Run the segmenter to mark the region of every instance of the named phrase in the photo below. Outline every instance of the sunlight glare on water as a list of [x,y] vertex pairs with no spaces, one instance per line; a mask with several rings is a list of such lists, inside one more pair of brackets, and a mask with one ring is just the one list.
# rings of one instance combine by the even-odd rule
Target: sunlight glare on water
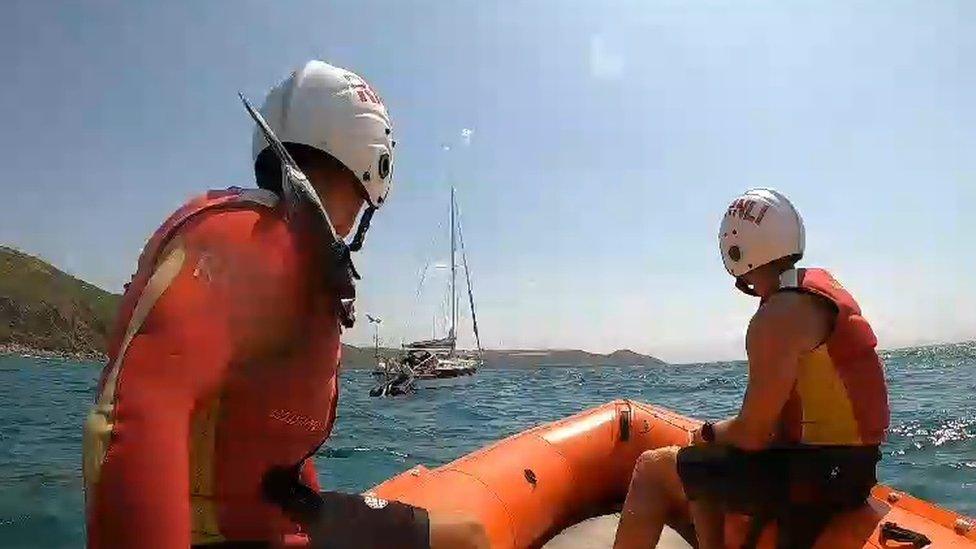
[[[745,389],[744,363],[709,363],[659,367],[551,368],[532,370],[483,370],[465,386],[426,390],[398,399],[376,399],[366,396],[373,379],[367,371],[344,371],[338,419],[332,438],[316,459],[324,488],[360,492],[416,464],[440,465],[494,441],[545,421],[551,421],[619,397],[665,405],[683,414],[715,420],[733,413]],[[84,534],[80,452],[82,420],[93,397],[99,365],[0,356],[0,412],[3,428],[0,432],[0,547],[78,547]],[[976,513],[976,403],[976,343],[906,349],[885,353],[893,422],[880,472],[881,481],[970,516]]]

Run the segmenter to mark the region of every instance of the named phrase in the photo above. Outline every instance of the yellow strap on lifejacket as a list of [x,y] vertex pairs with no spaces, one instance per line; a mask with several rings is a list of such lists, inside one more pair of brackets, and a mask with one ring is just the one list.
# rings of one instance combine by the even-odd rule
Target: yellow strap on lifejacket
[[90,494],[90,489],[99,479],[101,467],[106,454],[113,426],[114,401],[118,375],[127,350],[129,346],[155,304],[179,273],[186,259],[186,253],[180,238],[174,238],[164,251],[163,260],[158,266],[144,288],[131,315],[124,337],[107,376],[102,390],[95,405],[86,418],[83,436],[83,472],[86,488]]

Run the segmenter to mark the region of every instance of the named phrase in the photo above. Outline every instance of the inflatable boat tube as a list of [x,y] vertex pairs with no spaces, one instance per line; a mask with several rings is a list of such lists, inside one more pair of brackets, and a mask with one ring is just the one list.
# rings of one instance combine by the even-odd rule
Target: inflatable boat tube
[[[369,492],[384,499],[397,500],[437,511],[463,512],[483,523],[495,549],[541,547],[563,530],[594,517],[617,511],[625,496],[636,459],[643,451],[670,445],[688,445],[690,433],[702,423],[659,407],[620,399],[553,423],[532,428],[432,470],[419,465],[376,486]],[[887,539],[882,532],[885,522],[926,536],[936,548],[964,547],[976,549],[976,527],[971,519],[879,484],[873,489],[868,502],[860,509],[835,517],[818,540],[817,548],[884,548],[913,546]],[[726,525],[729,543],[740,543],[745,539],[749,518],[730,516]],[[758,547],[775,547],[775,527],[766,528]]]

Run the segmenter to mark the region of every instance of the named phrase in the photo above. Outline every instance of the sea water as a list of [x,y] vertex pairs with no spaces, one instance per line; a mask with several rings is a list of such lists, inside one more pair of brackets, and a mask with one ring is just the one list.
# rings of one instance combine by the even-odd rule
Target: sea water
[[[324,488],[360,492],[416,464],[440,465],[498,439],[542,422],[554,420],[619,397],[664,405],[679,412],[704,419],[719,419],[735,412],[745,390],[745,363],[739,362],[646,367],[604,367],[483,370],[463,386],[423,390],[411,395],[390,399],[368,398],[372,378],[366,370],[343,371],[338,419],[332,438],[315,459]],[[78,547],[83,545],[84,527],[80,454],[82,421],[92,401],[100,365],[0,356],[0,547]],[[905,349],[884,353],[890,394],[892,426],[880,470],[881,481],[964,514],[976,517],[976,342]]]

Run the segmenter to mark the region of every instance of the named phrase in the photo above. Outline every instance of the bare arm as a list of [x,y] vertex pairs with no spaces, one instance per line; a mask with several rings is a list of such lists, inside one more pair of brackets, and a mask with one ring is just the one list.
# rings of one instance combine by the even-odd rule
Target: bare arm
[[746,337],[746,346],[749,364],[749,382],[739,414],[715,425],[716,441],[748,450],[757,450],[767,447],[772,441],[782,409],[789,398],[797,378],[800,357],[820,345],[828,336],[832,327],[833,312],[829,303],[822,298],[808,294],[792,292],[774,294],[757,312],[750,323]]

